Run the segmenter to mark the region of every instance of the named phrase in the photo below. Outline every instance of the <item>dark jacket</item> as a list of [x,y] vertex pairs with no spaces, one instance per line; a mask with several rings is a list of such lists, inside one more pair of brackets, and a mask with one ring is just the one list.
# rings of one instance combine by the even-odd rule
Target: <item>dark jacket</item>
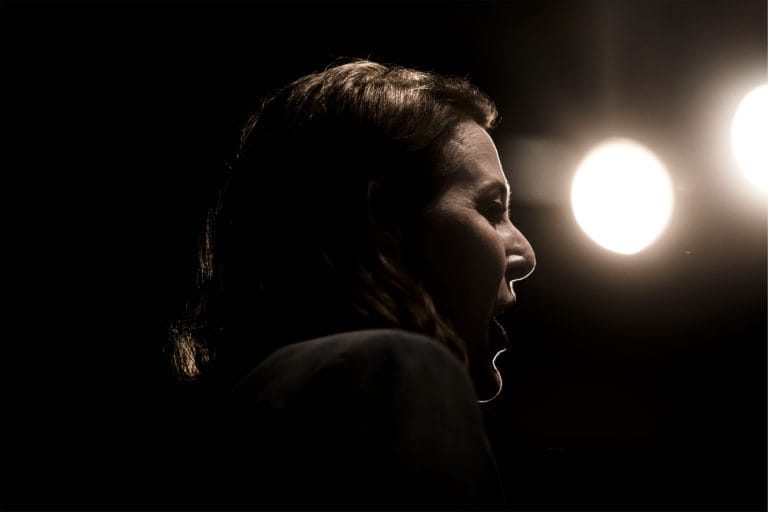
[[348,332],[289,345],[272,353],[209,410],[208,420],[202,421],[210,450],[199,454],[208,469],[198,484],[200,495],[216,508],[350,508],[361,509],[488,508],[501,504],[501,488],[472,383],[460,362],[440,343],[428,337],[399,330],[385,329]]

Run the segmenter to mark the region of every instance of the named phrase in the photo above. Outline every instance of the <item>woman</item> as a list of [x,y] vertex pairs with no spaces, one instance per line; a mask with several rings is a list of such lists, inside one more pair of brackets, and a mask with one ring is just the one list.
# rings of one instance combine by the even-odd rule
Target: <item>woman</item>
[[196,408],[194,450],[178,455],[203,502],[225,504],[393,506],[470,506],[499,504],[502,494],[477,403],[492,400],[502,388],[494,360],[505,347],[506,335],[495,318],[515,302],[514,282],[528,276],[536,264],[531,246],[507,217],[508,185],[489,134],[498,116],[491,100],[466,80],[359,60],[298,79],[268,98],[244,130],[240,149],[205,228],[200,255],[200,293],[185,320],[175,327],[173,361],[180,377],[213,398],[210,408]]

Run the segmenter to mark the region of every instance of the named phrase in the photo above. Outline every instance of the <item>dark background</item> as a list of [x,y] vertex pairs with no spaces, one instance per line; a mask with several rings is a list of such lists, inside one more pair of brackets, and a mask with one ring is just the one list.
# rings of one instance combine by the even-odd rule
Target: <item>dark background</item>
[[[467,76],[496,100],[503,119],[494,135],[512,186],[513,220],[537,249],[538,271],[518,286],[520,302],[508,319],[514,345],[499,362],[506,376],[504,393],[485,416],[512,506],[517,509],[586,510],[766,510],[766,197],[747,183],[735,166],[728,147],[729,122],[739,100],[750,88],[766,80],[766,5],[764,1],[365,3],[3,2],[2,7],[2,500],[3,509],[164,509],[162,447],[175,441],[150,412],[164,392],[153,373],[168,322],[180,305],[191,274],[197,231],[214,176],[235,145],[239,128],[262,94],[304,73],[320,70],[339,57],[363,57]],[[675,185],[675,209],[669,226],[656,243],[635,256],[619,256],[599,248],[579,230],[569,209],[568,186],[578,160],[590,146],[614,134],[634,138],[652,149],[666,163]],[[275,196],[275,208],[295,208],[289,197]]]

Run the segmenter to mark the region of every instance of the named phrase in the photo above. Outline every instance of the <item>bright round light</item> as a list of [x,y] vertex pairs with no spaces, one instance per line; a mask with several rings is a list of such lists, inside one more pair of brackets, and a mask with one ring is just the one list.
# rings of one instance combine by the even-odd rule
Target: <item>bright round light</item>
[[579,165],[574,178],[571,192],[572,206],[576,220],[585,233],[597,243],[607,249],[622,254],[634,254],[651,244],[661,233],[667,224],[672,210],[673,196],[671,183],[665,167],[652,152],[631,140],[623,139],[610,139],[590,151]]
[[736,161],[749,180],[763,189],[768,191],[768,85],[763,85],[754,89],[745,96],[739,105],[734,115],[731,132],[731,141]]

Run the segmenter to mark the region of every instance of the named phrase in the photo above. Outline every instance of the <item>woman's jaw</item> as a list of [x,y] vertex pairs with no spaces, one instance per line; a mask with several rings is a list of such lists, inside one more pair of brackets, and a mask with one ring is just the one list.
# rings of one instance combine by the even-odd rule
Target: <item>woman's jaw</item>
[[479,402],[484,403],[495,399],[500,394],[502,386],[502,379],[496,364],[497,359],[507,348],[508,338],[505,330],[494,315],[488,323],[484,343],[478,344],[484,348],[480,353],[470,350],[469,357],[469,370]]

